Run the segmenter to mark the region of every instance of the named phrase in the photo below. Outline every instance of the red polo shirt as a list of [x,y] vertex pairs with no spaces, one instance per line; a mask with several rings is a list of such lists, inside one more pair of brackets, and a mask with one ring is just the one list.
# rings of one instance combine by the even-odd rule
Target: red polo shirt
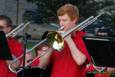
[[[54,51],[51,58],[52,64],[52,70],[51,77],[84,77],[85,76],[84,72],[85,64],[81,66],[77,65],[73,59],[69,48],[66,42],[65,41],[64,49],[60,52]],[[83,40],[82,39],[82,35],[83,37],[85,33],[83,32],[76,32],[76,34],[72,37],[76,45],[79,49],[80,51],[86,55],[88,61],[89,59],[90,61],[90,56],[89,56],[84,44]]]

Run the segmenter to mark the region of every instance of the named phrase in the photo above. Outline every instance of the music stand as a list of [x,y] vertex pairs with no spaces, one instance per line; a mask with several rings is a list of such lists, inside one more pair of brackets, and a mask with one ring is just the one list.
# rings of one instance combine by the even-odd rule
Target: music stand
[[87,48],[88,51],[91,56],[92,59],[95,66],[106,67],[115,67],[115,39],[114,39],[111,37],[105,37],[91,36],[86,36],[84,37],[83,38],[83,39]]
[[0,60],[12,60],[13,59],[10,52],[10,48],[9,48],[5,34],[3,31],[0,31]]

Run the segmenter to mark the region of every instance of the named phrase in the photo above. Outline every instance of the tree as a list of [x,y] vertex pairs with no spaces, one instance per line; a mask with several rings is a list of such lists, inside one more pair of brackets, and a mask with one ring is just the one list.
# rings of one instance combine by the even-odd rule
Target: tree
[[86,18],[92,15],[96,15],[103,11],[103,12],[107,12],[108,13],[112,16],[113,16],[111,22],[112,22],[111,26],[114,26],[115,25],[114,21],[115,15],[114,16],[115,12],[115,1],[113,0],[27,0],[28,2],[32,2],[37,4],[39,11],[41,11],[42,14],[44,18],[44,21],[53,21],[51,20],[55,21],[56,19],[56,12],[59,7],[66,3],[70,3],[78,6],[78,7],[80,11],[80,16],[84,16],[82,17]]

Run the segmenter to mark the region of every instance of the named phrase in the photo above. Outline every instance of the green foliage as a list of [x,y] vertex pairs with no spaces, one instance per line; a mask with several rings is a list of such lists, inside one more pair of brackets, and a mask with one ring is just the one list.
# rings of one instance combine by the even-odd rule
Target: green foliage
[[44,18],[44,21],[55,21],[56,19],[56,12],[59,7],[66,3],[70,3],[78,6],[78,7],[80,11],[80,16],[84,16],[82,17],[86,18],[92,15],[97,15],[97,14],[101,12],[99,11],[104,11],[108,12],[113,16],[112,19],[113,17],[112,22],[112,26],[115,25],[114,20],[115,22],[115,15],[113,15],[115,12],[115,1],[113,0],[27,0],[28,2],[32,2],[37,4],[39,11],[41,11],[42,14]]
[[113,14],[112,17],[112,27],[115,31],[115,14]]

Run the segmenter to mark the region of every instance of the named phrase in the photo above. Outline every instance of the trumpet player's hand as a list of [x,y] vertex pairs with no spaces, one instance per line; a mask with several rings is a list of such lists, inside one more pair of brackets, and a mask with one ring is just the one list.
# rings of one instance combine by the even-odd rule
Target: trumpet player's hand
[[31,63],[31,61],[33,57],[32,58],[32,53],[30,52],[31,53],[27,53],[26,56],[25,60],[25,64],[28,64],[30,61]]
[[7,68],[11,67],[9,68],[16,71],[20,66],[20,62],[18,61],[14,62],[16,63],[10,64],[13,62],[9,60],[8,60],[5,62],[9,65],[11,65]]
[[[7,65],[11,64],[11,67],[14,68],[18,68],[20,65],[20,61],[19,60],[15,61],[12,65],[11,63],[14,61],[12,60],[8,60],[6,61]],[[16,59],[16,56],[12,55],[13,59]]]
[[44,46],[41,48],[42,49],[37,51],[38,53],[39,58],[40,56],[39,61],[39,66],[38,64],[39,68],[44,68],[42,69],[46,68],[47,64],[48,66],[50,56],[52,51],[52,48],[51,48],[47,46]]
[[45,56],[45,54],[52,51],[52,48],[51,48],[47,46],[43,46],[40,50],[37,51],[38,55],[39,56],[43,56],[41,55]]
[[16,63],[12,64],[12,67],[17,69],[18,68],[20,67],[20,62],[18,60]]

